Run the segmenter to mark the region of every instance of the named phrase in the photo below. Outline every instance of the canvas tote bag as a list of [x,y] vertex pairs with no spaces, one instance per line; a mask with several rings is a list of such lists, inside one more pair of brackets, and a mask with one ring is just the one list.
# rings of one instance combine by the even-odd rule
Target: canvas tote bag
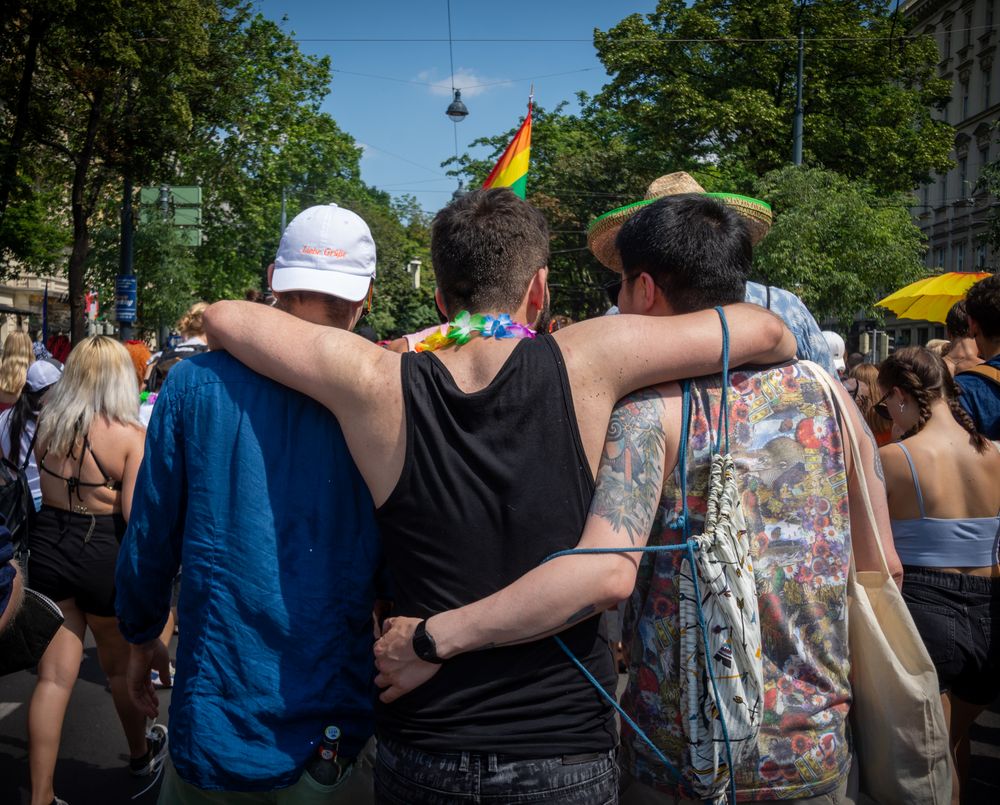
[[[881,805],[945,805],[951,801],[952,783],[948,733],[940,697],[937,673],[903,599],[890,574],[880,540],[876,539],[881,563],[881,570],[856,572],[852,554],[848,580],[848,628],[853,700],[850,715],[855,752],[859,764],[862,793]],[[870,525],[878,538],[879,532],[868,493],[856,432],[827,375],[817,367],[817,373],[831,395],[850,449]]]

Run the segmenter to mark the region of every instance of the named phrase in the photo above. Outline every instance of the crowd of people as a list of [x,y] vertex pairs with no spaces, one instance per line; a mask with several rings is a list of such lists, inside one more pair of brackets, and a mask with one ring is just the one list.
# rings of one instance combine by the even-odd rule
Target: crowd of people
[[[549,232],[542,213],[506,189],[474,191],[439,211],[431,227],[437,303],[448,322],[382,345],[354,333],[376,289],[376,245],[364,220],[334,203],[305,209],[287,226],[267,277],[274,299],[199,305],[183,318],[181,343],[152,355],[145,344],[92,336],[74,347],[63,366],[8,337],[0,379],[13,407],[0,415],[0,450],[11,465],[23,468],[30,493],[28,585],[57,603],[65,620],[41,658],[28,716],[32,805],[65,805],[52,788],[61,728],[90,628],[137,775],[163,772],[160,803],[643,803],[723,800],[858,803],[873,775],[903,775],[903,768],[867,769],[853,686],[863,661],[847,619],[855,573],[891,576],[938,679],[931,701],[948,733],[926,743],[928,778],[909,781],[920,802],[960,802],[968,772],[968,727],[1000,694],[1000,641],[992,640],[990,621],[1000,603],[1000,484],[1000,280],[996,275],[977,283],[949,315],[946,346],[900,348],[878,367],[829,342],[797,295],[750,281],[753,246],[768,234],[770,208],[760,200],[705,191],[684,173],[653,181],[645,199],[595,218],[587,242],[598,261],[618,274],[614,315],[552,325],[548,284]],[[2,551],[0,632],[11,629],[24,575]],[[157,686],[173,684],[168,739]],[[169,655],[175,612],[179,630],[173,662]]]

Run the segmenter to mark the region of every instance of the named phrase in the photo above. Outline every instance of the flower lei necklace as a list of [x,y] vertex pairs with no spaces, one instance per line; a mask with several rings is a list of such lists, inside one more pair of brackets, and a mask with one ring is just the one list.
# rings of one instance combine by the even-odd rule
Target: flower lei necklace
[[435,332],[416,345],[415,351],[419,352],[436,350],[456,345],[463,345],[469,342],[473,336],[478,335],[484,338],[492,337],[497,339],[516,338],[535,338],[537,334],[533,329],[512,320],[509,314],[503,313],[496,317],[484,314],[471,314],[467,311],[462,311],[449,323],[447,333]]

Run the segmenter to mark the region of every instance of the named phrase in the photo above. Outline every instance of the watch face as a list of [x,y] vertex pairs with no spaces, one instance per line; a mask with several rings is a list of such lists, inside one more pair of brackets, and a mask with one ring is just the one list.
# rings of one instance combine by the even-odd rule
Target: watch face
[[412,641],[415,653],[421,659],[428,662],[439,663],[440,661],[436,653],[436,647],[432,637],[426,633],[425,626],[425,622],[421,622],[414,633]]

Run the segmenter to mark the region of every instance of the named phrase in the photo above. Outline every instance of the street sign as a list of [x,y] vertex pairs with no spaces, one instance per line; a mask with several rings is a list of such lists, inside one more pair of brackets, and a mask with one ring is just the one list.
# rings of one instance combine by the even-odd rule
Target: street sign
[[128,323],[133,323],[136,319],[137,279],[134,275],[117,275],[115,289],[115,307],[116,317],[119,322]]
[[189,246],[199,246],[202,242],[202,218],[201,213],[202,191],[200,186],[171,186],[166,188],[169,195],[169,206],[164,210],[160,187],[148,187],[140,188],[140,224],[147,224],[153,220],[168,218],[177,229],[178,239],[182,244]]

